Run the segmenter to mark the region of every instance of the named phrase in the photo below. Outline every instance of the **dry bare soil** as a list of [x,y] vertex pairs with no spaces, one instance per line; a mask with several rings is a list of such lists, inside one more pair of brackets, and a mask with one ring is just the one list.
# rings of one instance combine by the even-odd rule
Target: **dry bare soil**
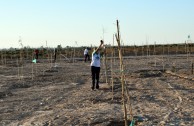
[[[109,84],[106,83],[106,79],[105,66],[102,61],[100,84],[100,90],[91,91],[91,82],[90,63],[77,60],[73,63],[65,60],[57,61],[57,63],[50,63],[46,60],[39,60],[39,62],[35,64],[30,61],[25,60],[24,65],[18,66],[16,61],[5,61],[8,63],[0,65],[0,125],[3,126],[120,126],[124,125],[122,100],[121,95],[121,88],[119,64],[119,60],[117,58],[112,60],[112,70],[111,69],[111,60],[107,60],[108,80]],[[194,76],[191,72],[191,65],[193,57],[184,55],[174,56],[148,56],[128,57],[124,59],[125,70],[123,71],[125,74],[125,83],[129,92],[130,100],[129,102],[126,97],[128,117],[136,117],[138,123],[135,125],[148,126],[194,126]],[[111,70],[113,72],[114,89],[112,93]],[[130,103],[132,108],[132,113],[130,113],[129,108]]]

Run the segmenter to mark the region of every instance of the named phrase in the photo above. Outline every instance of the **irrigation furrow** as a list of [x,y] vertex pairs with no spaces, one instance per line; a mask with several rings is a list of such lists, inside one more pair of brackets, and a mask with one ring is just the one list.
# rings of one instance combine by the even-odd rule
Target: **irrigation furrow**
[[[139,90],[145,91],[144,95],[147,96],[149,96],[153,98],[153,101],[148,102],[144,102],[143,104],[145,108],[146,109],[147,109],[147,112],[143,114],[151,114],[158,110],[159,111],[165,115],[158,116],[158,118],[157,120],[159,121],[158,124],[162,124],[160,125],[167,123],[167,121],[171,120],[170,116],[181,107],[181,106],[183,99],[175,88],[169,83],[168,82],[164,76],[163,79],[156,77],[157,78],[152,78],[146,79],[148,78],[143,78],[141,81],[141,83],[143,87],[138,87]],[[146,108],[149,107],[153,107],[156,105],[157,110],[153,111]],[[167,107],[169,109],[161,109],[165,104],[169,106],[164,107],[166,108]],[[163,105],[158,102],[155,101],[160,101],[164,104]],[[138,83],[140,82],[135,82]],[[177,100],[178,98],[178,102]],[[159,105],[160,107],[158,107]],[[160,110],[158,109],[160,108]],[[148,112],[150,113],[147,113]]]
[[175,95],[179,100],[179,101],[176,106],[177,107],[172,108],[174,109],[170,111],[163,117],[163,121],[160,121],[159,125],[160,124],[165,124],[169,117],[173,112],[174,111],[178,110],[179,109],[182,102],[182,98],[178,92],[174,89],[170,83],[168,83],[169,88],[173,89],[174,93],[175,91]]

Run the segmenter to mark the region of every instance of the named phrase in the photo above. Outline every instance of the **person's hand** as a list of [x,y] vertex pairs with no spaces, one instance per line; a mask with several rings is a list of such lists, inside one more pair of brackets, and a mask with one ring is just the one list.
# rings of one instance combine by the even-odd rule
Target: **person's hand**
[[101,42],[101,45],[104,43],[102,39],[100,42]]

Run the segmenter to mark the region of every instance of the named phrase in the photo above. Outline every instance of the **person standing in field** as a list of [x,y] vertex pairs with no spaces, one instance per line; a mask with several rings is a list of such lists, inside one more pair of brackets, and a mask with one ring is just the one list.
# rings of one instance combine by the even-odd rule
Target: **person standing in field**
[[91,68],[92,78],[92,87],[91,87],[93,91],[95,89],[93,88],[99,89],[99,81],[100,67],[100,52],[99,51],[103,44],[103,40],[101,40],[100,43],[99,47],[96,49],[95,48],[92,54]]
[[40,50],[36,49],[34,51],[35,59],[38,59],[39,51]]
[[84,59],[85,63],[87,60],[90,61],[89,52],[87,47],[84,51],[84,55],[85,61]]

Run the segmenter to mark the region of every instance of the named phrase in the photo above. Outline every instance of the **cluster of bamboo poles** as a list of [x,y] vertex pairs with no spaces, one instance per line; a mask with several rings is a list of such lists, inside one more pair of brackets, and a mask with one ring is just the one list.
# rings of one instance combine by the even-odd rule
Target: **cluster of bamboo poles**
[[[130,96],[126,83],[126,77],[124,71],[123,57],[122,53],[123,53],[121,46],[120,37],[119,24],[118,20],[116,21],[117,25],[117,32],[114,36],[113,34],[113,46],[114,44],[114,38],[115,36],[118,45],[118,49],[120,64],[119,72],[120,76],[119,78],[121,82],[121,86],[122,90],[121,94],[122,98],[123,113],[124,113],[125,126],[128,126],[128,122],[132,121],[133,120],[133,116],[131,103],[130,100]],[[113,68],[113,58],[112,58],[111,59],[111,77],[112,93],[112,101],[114,98],[114,80],[113,73],[114,75]],[[104,57],[105,76],[106,83],[108,84],[107,66],[107,64],[106,49],[105,47],[104,54],[105,54]],[[128,120],[127,115],[127,110],[129,111],[130,115],[130,117]],[[114,56],[114,52],[112,48],[112,53],[111,55],[113,56],[111,57],[115,57]],[[114,58],[114,62],[115,62],[115,58]],[[128,109],[127,108],[128,105]]]
[[125,101],[126,97],[128,98],[128,103],[130,108],[129,108],[131,116],[130,114],[130,121],[134,120],[133,119],[132,108],[130,101],[130,97],[125,81],[125,77],[126,79],[124,71],[123,57],[121,48],[120,43],[121,45],[120,40],[121,40],[120,37],[120,28],[118,20],[116,21],[117,27],[117,34],[116,32],[115,36],[118,46],[119,55],[120,63],[120,72],[121,80],[122,92],[122,96],[123,108],[124,114],[125,126],[128,126],[127,111],[126,103],[127,104]]
[[[1,50],[1,64],[5,66],[6,66],[10,63],[8,63],[8,59],[10,59],[13,65],[14,63],[17,67],[17,77],[19,81],[23,81],[25,73],[24,72],[24,68],[25,64],[24,59],[27,59],[32,61],[31,70],[31,78],[33,81],[35,74],[36,76],[38,72],[37,68],[37,64],[32,62],[35,58],[34,53],[33,51],[30,51],[31,55],[30,57],[28,48],[24,48],[23,43],[22,45],[22,41],[23,40],[19,39],[19,44],[21,48],[19,50],[19,54],[18,56],[17,50],[12,50],[8,51],[4,50]],[[50,65],[49,64],[50,68],[53,66],[53,53],[51,49],[47,47],[46,49],[46,53],[47,57],[46,56],[47,61]],[[61,51],[59,51],[60,60],[61,62]],[[7,54],[9,51],[9,55]],[[38,60],[37,58],[36,61]],[[11,51],[11,55],[10,53]],[[30,58],[31,56],[31,60]],[[15,59],[15,63],[14,61]],[[56,61],[55,62],[56,64]],[[43,73],[44,75],[44,72]]]
[[[132,106],[131,104],[129,91],[126,84],[126,77],[124,72],[123,55],[122,56],[123,51],[121,47],[121,41],[119,28],[119,24],[118,20],[116,21],[117,27],[117,34],[116,32],[115,36],[118,46],[119,57],[120,63],[120,78],[122,90],[121,97],[122,95],[122,101],[124,117],[125,122],[125,126],[128,126],[128,122],[132,122],[133,120]],[[114,96],[114,86],[113,75],[114,77],[113,68],[113,58],[111,58],[111,75],[112,93],[113,95],[112,100]],[[106,83],[108,83],[107,66],[106,49],[105,50],[104,64],[105,66],[105,73]],[[188,42],[186,45],[185,43],[185,51],[187,55],[187,60],[188,62],[190,58],[190,54],[192,51],[189,47]],[[155,61],[155,68],[156,66],[156,59],[157,61],[156,54],[156,43],[155,41],[153,53]],[[162,56],[163,71],[164,69],[164,46],[163,44],[162,48],[163,58]],[[149,59],[150,53],[150,49],[148,44],[147,49],[147,60]],[[193,61],[191,61],[191,74],[193,74],[193,70],[194,64],[193,66]],[[178,45],[177,43],[176,50],[176,57],[178,54]],[[137,56],[137,51],[134,45],[134,48],[135,56]],[[168,58],[169,60],[169,56],[170,48],[168,45]],[[127,116],[127,113],[130,113],[130,117],[128,120]],[[114,52],[112,48],[112,53],[112,57],[114,57]],[[113,47],[114,45],[114,34],[113,36]],[[143,54],[143,49],[142,50],[142,56]],[[127,109],[126,105],[127,106],[128,104],[128,109]],[[176,63],[178,61],[175,61],[175,65]],[[141,47],[143,48],[143,46]],[[130,112],[127,112],[128,111]]]

